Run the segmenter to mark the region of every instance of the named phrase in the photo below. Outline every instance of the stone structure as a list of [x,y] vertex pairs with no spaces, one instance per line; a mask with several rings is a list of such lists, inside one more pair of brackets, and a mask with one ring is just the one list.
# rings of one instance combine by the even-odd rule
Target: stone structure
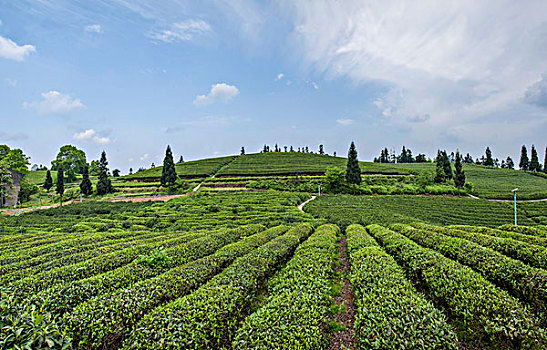
[[0,207],[9,206],[15,206],[18,202],[18,195],[20,190],[20,186],[21,180],[22,175],[18,172],[8,168],[12,175],[13,184],[13,188],[11,190],[7,189],[8,195],[0,197]]

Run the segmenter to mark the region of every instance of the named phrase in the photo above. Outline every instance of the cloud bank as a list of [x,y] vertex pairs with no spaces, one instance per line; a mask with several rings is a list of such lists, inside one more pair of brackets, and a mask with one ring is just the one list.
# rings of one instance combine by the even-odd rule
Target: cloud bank
[[19,45],[10,39],[0,36],[0,57],[17,61],[23,61],[31,53],[36,52],[35,46],[31,45]]
[[36,110],[39,114],[44,115],[70,115],[73,111],[84,108],[86,106],[78,99],[72,99],[69,95],[63,94],[57,91],[53,90],[42,94],[43,100],[39,102],[25,102],[23,105],[24,108],[31,108]]
[[233,85],[229,85],[225,83],[212,84],[210,92],[206,95],[200,95],[195,98],[193,102],[195,106],[201,106],[208,105],[215,102],[219,101],[226,102],[238,95],[239,91],[237,87]]

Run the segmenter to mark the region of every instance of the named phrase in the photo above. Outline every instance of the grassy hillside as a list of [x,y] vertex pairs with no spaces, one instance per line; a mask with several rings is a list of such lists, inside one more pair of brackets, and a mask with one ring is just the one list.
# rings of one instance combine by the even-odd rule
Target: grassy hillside
[[[232,161],[237,156],[226,156],[228,157],[211,158],[193,161],[190,161],[175,165],[177,174],[182,177],[205,177],[213,174],[226,164]],[[122,177],[122,179],[156,178],[161,178],[162,166],[159,166],[152,169],[149,169],[135,173],[135,174]]]
[[[513,209],[510,203],[488,201],[465,198],[417,196],[398,195],[400,196],[377,196],[367,197],[345,196],[322,196],[306,205],[305,210],[313,215],[344,226],[351,223],[374,224],[410,223],[418,221],[442,225],[451,225],[456,224],[495,227],[513,222]],[[526,217],[525,212],[519,209],[518,214],[519,225],[535,225],[534,221]]]

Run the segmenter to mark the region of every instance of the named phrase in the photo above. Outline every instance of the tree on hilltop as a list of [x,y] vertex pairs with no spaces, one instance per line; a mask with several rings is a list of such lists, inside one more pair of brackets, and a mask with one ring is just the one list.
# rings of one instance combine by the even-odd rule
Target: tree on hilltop
[[486,158],[484,162],[484,165],[489,166],[494,166],[494,161],[492,157],[492,153],[489,147],[487,147],[486,150],[485,155],[486,153]]
[[534,172],[541,171],[541,166],[539,162],[538,155],[534,145],[532,145],[531,152],[531,156],[529,166],[529,170],[534,171]]
[[109,179],[108,172],[108,162],[106,158],[106,153],[103,149],[99,163],[100,172],[98,182],[96,186],[96,190],[98,195],[102,195],[113,192],[113,188],[111,184],[111,180]]
[[355,189],[355,185],[359,185],[361,182],[361,170],[359,166],[359,162],[358,161],[356,148],[353,140],[348,151],[348,156],[346,172],[346,179],[349,184],[353,185],[354,190]]
[[167,186],[171,186],[175,184],[177,180],[177,176],[174,163],[171,149],[169,145],[167,147],[165,156],[163,161],[163,165],[161,179],[161,186],[165,187]]
[[529,166],[529,159],[527,154],[527,150],[525,145],[523,145],[521,149],[521,155],[519,163],[519,168],[522,170],[528,170]]
[[243,146],[241,148],[240,155],[245,155],[245,150]]
[[462,160],[462,158],[459,152],[456,152],[455,159],[455,167],[454,178],[455,186],[458,188],[462,188],[465,184],[465,173],[463,169]]

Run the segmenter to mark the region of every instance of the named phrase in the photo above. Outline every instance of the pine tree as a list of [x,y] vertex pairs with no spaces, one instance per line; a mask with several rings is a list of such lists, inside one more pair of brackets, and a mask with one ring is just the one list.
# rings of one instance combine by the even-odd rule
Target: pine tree
[[484,163],[484,165],[489,166],[494,166],[494,160],[493,160],[491,151],[488,146],[486,149],[485,155],[486,153],[486,159]]
[[92,184],[89,178],[89,169],[86,165],[83,169],[82,176],[83,176],[82,181],[80,184],[80,189],[82,194],[87,196],[88,195],[92,194],[93,190]]
[[60,195],[60,204],[62,207],[62,200],[64,192],[64,175],[63,168],[60,166],[59,165],[57,172],[56,192],[56,193]]
[[131,167],[129,170],[129,175],[132,175],[133,174],[133,170]]
[[245,155],[245,150],[243,146],[241,148],[240,155]]
[[514,163],[511,157],[508,156],[506,159],[505,164],[507,169],[514,169]]
[[47,170],[46,177],[43,187],[48,193],[53,186],[53,181],[50,170]]
[[529,166],[529,161],[527,153],[527,150],[525,145],[523,145],[521,149],[521,155],[519,164],[519,168],[522,170],[528,170]]
[[446,175],[444,167],[444,159],[442,154],[440,150],[439,149],[437,154],[436,161],[436,174],[434,180],[435,183],[444,183],[446,180]]
[[184,163],[184,160],[182,155],[181,155],[178,162],[180,164]]
[[450,180],[451,179],[453,178],[453,174],[450,160],[449,159],[446,151],[442,151],[441,154],[441,160],[445,174],[446,178]]
[[163,165],[161,179],[161,186],[165,187],[174,185],[176,183],[177,177],[171,149],[169,145],[167,147],[165,156],[163,161]]
[[463,169],[462,162],[462,158],[459,152],[456,152],[455,159],[455,168],[454,179],[455,185],[457,188],[461,188],[464,186],[465,182],[465,173]]
[[107,152],[103,151],[100,158],[99,163],[100,172],[98,182],[96,186],[96,191],[98,195],[102,195],[113,192],[113,190],[110,179],[108,177],[108,163],[106,157],[106,153]]
[[547,172],[547,146],[545,150],[544,162],[543,169],[546,174]]
[[355,191],[355,185],[359,185],[361,182],[361,170],[359,166],[359,162],[358,161],[356,148],[353,141],[352,142],[348,152],[348,156],[346,174],[346,178],[349,184],[352,184]]
[[322,155],[324,154],[324,149],[322,144],[320,144],[319,147],[319,154]]
[[534,145],[532,145],[531,152],[531,156],[529,166],[529,170],[534,171],[534,172],[541,171],[541,166],[539,162],[538,155]]

